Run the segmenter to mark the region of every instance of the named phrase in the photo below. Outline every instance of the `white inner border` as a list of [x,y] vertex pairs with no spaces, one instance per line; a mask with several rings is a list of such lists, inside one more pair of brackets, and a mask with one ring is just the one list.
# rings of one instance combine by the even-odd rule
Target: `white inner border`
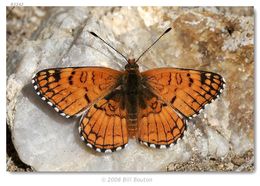
[[[260,176],[259,170],[257,168],[260,166],[256,156],[255,167],[256,171],[250,174],[248,173],[140,173],[142,172],[134,173],[80,173],[82,174],[72,173],[69,174],[65,173],[12,173],[6,172],[6,131],[5,127],[6,119],[5,114],[6,116],[6,96],[6,44],[6,6],[10,6],[13,3],[23,3],[23,6],[104,6],[183,6],[255,6],[255,20],[256,18],[259,1],[247,0],[238,0],[234,1],[218,0],[214,2],[211,0],[202,0],[198,1],[194,0],[182,0],[178,1],[162,0],[133,0],[129,1],[125,0],[98,0],[94,1],[86,0],[62,0],[58,1],[48,0],[4,0],[0,0],[0,26],[1,32],[0,37],[1,55],[0,55],[2,67],[0,68],[2,77],[0,83],[1,88],[0,95],[1,110],[0,139],[0,150],[1,154],[0,161],[0,165],[1,169],[0,174],[1,185],[20,185],[26,184],[27,186],[34,185],[46,186],[47,185],[77,185],[88,185],[88,186],[100,184],[114,185],[131,185],[135,184],[150,185],[173,185],[177,186],[182,185],[211,185],[209,186],[220,185],[255,185]],[[257,80],[257,75],[259,71],[259,65],[256,65],[257,54],[260,53],[259,48],[255,46],[256,49],[255,54],[255,75],[256,73],[255,80]],[[152,179],[152,182],[134,182],[134,178],[143,178]],[[256,133],[255,134],[255,144],[257,141],[257,136],[259,133],[259,127],[257,127],[258,122],[256,117],[255,124]],[[103,179],[107,180],[110,178],[114,178],[115,182],[110,182],[110,184],[106,181],[104,183]],[[255,96],[259,91],[259,82],[256,81],[256,89]],[[259,147],[255,146],[256,150],[255,156],[260,154],[259,151]],[[128,178],[133,180],[130,182],[123,182],[122,180]],[[256,109],[255,117],[260,115],[259,110]],[[259,99],[256,98],[256,104],[259,105]],[[121,182],[116,182],[117,178],[121,178]],[[259,34],[259,30],[257,28],[255,35]],[[255,22],[255,29],[257,25],[257,22]]]

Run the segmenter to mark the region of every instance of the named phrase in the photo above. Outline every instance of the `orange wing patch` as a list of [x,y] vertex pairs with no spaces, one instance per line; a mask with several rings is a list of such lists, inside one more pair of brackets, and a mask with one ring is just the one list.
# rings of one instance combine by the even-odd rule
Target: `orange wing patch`
[[79,67],[77,68],[61,68],[49,69],[43,70],[34,75],[32,81],[34,87],[38,95],[58,112],[63,116],[70,117],[78,114],[85,110],[87,107],[97,99],[106,95],[110,91],[117,86],[120,78],[122,74],[122,72],[107,68],[101,67]]
[[164,100],[169,104],[177,111],[186,117],[190,119],[200,113],[203,108],[217,98],[222,91],[224,87],[225,83],[224,79],[219,75],[215,73],[202,71],[191,70],[187,69],[167,68],[160,68],[146,71],[141,73],[145,80],[146,85],[157,95],[163,100]]
[[173,145],[179,138],[183,136],[184,131],[186,127],[185,119],[180,118],[172,107],[157,98],[154,94],[152,97],[148,96],[144,98],[145,107],[141,108],[138,123],[138,140],[143,144],[150,147],[157,148],[167,148]]
[[103,98],[98,101],[94,105],[93,104],[82,118],[80,123],[79,130],[82,140],[86,142],[87,146],[92,148],[99,152],[112,152],[121,149],[125,147],[128,141],[128,136],[126,120],[126,111],[122,104],[122,98],[120,94],[120,90],[116,90],[112,92]]

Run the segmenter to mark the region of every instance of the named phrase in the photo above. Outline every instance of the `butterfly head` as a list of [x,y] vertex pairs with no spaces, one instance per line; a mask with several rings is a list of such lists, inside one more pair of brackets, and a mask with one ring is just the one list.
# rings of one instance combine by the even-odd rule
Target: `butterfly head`
[[135,59],[128,59],[127,62],[128,62],[125,67],[126,71],[136,71],[140,68],[139,67],[137,64]]

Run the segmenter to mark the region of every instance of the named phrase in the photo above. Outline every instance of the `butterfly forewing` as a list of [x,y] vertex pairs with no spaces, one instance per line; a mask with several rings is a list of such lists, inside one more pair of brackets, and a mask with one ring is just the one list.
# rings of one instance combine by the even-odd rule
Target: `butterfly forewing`
[[219,96],[222,91],[224,87],[225,83],[224,79],[219,75],[215,73],[203,71],[192,70],[188,69],[166,68],[155,69],[146,71],[141,73],[144,80],[144,84],[150,88],[153,92],[163,100],[172,106],[177,112],[181,113],[184,117],[190,118],[197,115],[200,111],[202,109],[213,100]]
[[114,88],[118,86],[122,72],[107,68],[101,67],[80,67],[76,68],[61,68],[49,69],[43,70],[39,72],[33,77],[32,82],[37,93],[44,100],[50,105],[58,112],[62,115],[68,117],[73,116],[80,113],[86,109],[92,103],[99,98],[101,98]]

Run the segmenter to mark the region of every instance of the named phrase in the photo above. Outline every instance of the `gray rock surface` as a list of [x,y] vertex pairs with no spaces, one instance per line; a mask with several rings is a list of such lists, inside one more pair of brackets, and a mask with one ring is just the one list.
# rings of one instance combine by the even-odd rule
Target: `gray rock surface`
[[[241,155],[254,148],[254,121],[253,117],[254,107],[254,41],[254,19],[252,9],[226,8],[164,8],[156,7],[93,8],[78,7],[74,8],[52,8],[42,24],[35,33],[34,38],[22,42],[17,48],[19,63],[15,71],[8,77],[7,88],[7,120],[12,133],[13,142],[22,161],[31,166],[37,171],[165,171],[167,166],[171,163],[180,163],[189,161],[194,154],[201,159],[206,159],[211,157],[224,158],[229,154]],[[227,86],[220,98],[208,106],[200,115],[189,122],[184,137],[173,147],[169,149],[149,149],[131,139],[126,149],[112,154],[100,154],[86,147],[79,137],[78,130],[79,118],[73,119],[66,119],[59,115],[36,95],[31,84],[31,78],[33,74],[42,69],[54,67],[79,66],[104,66],[120,70],[124,68],[125,62],[113,51],[87,32],[92,31],[97,33],[109,43],[129,57],[138,56],[169,26],[173,28],[171,32],[162,38],[140,61],[141,70],[168,66],[213,71],[222,75],[227,80]]]

